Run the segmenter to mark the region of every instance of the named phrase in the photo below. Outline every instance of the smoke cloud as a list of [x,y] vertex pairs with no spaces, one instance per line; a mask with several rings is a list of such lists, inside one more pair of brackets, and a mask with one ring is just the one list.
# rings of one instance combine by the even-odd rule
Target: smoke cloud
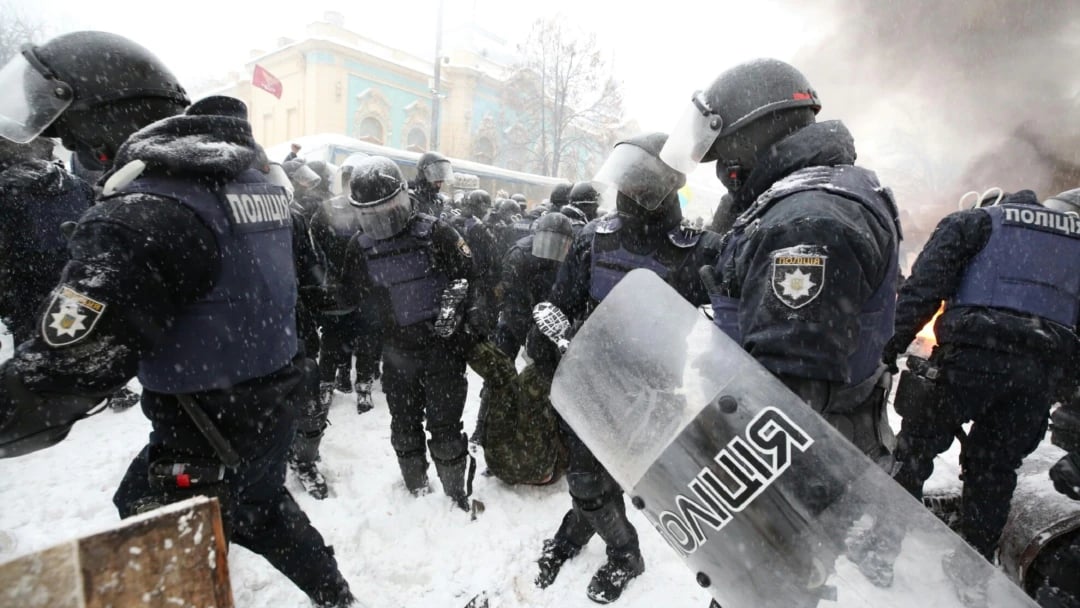
[[813,3],[790,2],[791,10],[802,12],[821,34],[820,41],[803,47],[791,61],[809,77],[823,99],[822,117],[843,119],[855,134],[860,164],[877,171],[885,184],[893,187],[904,216],[908,250],[920,247],[940,218],[957,208],[957,201],[964,192],[998,186],[1010,191],[1030,187],[1042,198],[1080,185],[1080,81],[1076,66],[1080,53],[1080,2],[1069,0],[912,0],[885,2],[877,0],[827,0]]

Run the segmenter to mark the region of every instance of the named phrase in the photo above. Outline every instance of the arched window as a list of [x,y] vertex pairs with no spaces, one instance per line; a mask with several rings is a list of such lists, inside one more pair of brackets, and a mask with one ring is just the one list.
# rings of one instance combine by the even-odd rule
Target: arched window
[[486,137],[481,137],[474,141],[474,147],[473,158],[478,162],[486,164],[492,164],[494,159],[494,146],[491,140]]
[[381,145],[384,141],[384,131],[381,122],[375,118],[370,116],[363,119],[360,124],[357,134],[357,138],[364,141]]
[[427,135],[421,128],[413,128],[408,132],[406,149],[415,152],[423,152],[427,150]]

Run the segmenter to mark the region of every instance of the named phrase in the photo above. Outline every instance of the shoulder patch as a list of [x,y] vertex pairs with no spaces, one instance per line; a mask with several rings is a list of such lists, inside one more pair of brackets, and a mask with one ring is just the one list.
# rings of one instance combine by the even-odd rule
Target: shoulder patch
[[823,246],[800,245],[778,250],[772,252],[772,287],[775,297],[786,306],[793,309],[802,308],[814,300],[822,292],[825,282],[825,270],[828,256]]
[[466,242],[464,238],[459,238],[457,242],[457,247],[460,252],[466,257],[471,258],[471,250]]
[[48,345],[55,347],[64,347],[78,342],[89,336],[107,305],[80,293],[66,285],[61,285],[54,293],[48,307],[41,320],[41,329],[42,337]]

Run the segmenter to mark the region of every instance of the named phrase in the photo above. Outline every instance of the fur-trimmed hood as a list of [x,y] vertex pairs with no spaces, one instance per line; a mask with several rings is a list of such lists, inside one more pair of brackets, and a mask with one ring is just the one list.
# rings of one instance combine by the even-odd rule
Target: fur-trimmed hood
[[118,151],[113,167],[122,167],[135,159],[147,163],[147,172],[164,172],[168,174],[229,180],[251,167],[258,155],[250,124],[246,119],[230,113],[208,113],[197,103],[188,109],[185,114],[167,118],[151,124],[131,135]]

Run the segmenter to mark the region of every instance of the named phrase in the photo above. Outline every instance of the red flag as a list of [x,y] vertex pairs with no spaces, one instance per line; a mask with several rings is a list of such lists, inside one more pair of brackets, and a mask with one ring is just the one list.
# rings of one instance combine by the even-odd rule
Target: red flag
[[261,66],[256,64],[252,79],[253,86],[260,88],[272,94],[280,100],[282,94],[283,88],[281,81]]

